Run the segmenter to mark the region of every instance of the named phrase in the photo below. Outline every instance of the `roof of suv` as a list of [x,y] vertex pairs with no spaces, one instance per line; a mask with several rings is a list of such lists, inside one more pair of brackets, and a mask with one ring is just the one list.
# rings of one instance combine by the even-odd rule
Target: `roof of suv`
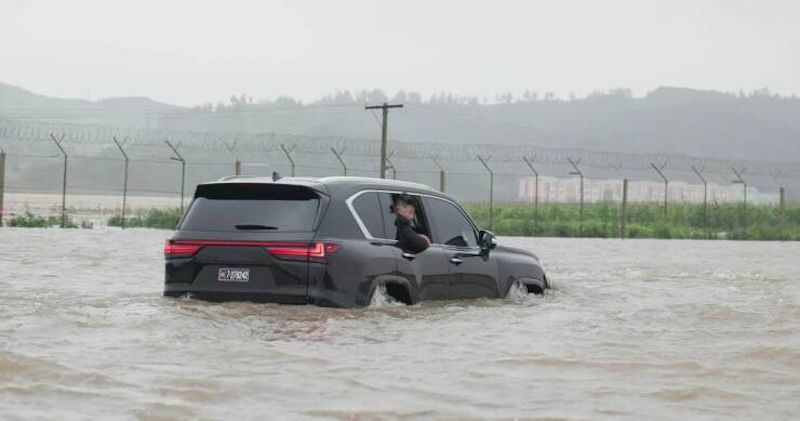
[[285,184],[300,185],[305,185],[311,187],[315,187],[332,185],[363,186],[363,185],[408,188],[435,191],[431,186],[418,183],[377,178],[365,177],[342,176],[320,177],[284,177],[274,180],[270,177],[264,176],[226,176],[214,182],[204,184],[243,183]]

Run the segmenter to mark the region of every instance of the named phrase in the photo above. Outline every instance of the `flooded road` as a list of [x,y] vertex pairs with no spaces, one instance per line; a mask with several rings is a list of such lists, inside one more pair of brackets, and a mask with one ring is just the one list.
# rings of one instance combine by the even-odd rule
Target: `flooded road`
[[227,419],[536,418],[716,419],[725,417],[795,420],[800,414],[800,243],[788,243],[500,238],[502,243],[533,250],[541,256],[555,288],[545,296],[428,304],[409,307],[386,304],[360,311],[234,303],[218,304],[162,298],[162,244],[169,232],[145,230],[48,230],[0,228],[0,419],[126,419],[223,418]]

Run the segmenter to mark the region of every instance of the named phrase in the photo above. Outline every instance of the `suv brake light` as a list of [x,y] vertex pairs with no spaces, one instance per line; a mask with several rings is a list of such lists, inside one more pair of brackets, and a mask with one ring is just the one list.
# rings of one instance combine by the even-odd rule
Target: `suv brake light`
[[327,256],[336,252],[341,248],[338,244],[321,242],[295,242],[291,241],[279,242],[237,241],[193,240],[166,240],[164,247],[164,254],[166,258],[177,257],[188,257],[192,256],[206,246],[249,246],[262,247],[272,255],[278,258],[296,259],[298,258],[303,259],[310,258],[316,260],[324,260]]

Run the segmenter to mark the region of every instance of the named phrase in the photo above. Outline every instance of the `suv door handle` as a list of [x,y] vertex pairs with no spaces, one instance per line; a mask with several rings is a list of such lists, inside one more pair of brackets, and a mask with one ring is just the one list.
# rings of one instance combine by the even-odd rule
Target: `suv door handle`
[[412,260],[417,256],[415,254],[407,252],[403,252],[401,256],[407,259]]
[[464,262],[463,261],[461,258],[457,257],[453,257],[449,259],[450,262],[454,264],[458,265]]

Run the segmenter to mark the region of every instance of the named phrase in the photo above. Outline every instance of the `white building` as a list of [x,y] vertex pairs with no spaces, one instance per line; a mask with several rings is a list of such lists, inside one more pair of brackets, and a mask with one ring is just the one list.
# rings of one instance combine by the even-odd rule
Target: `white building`
[[[539,202],[572,203],[580,203],[580,181],[579,177],[567,178],[546,177],[542,175],[539,179]],[[587,203],[608,201],[617,202],[622,200],[622,181],[605,179],[601,180],[585,178],[584,183],[584,199]],[[628,188],[628,202],[660,202],[664,200],[664,183],[647,181],[629,181]],[[703,185],[677,181],[668,183],[668,202],[702,203],[704,194]],[[708,184],[708,201],[726,203],[739,202],[743,201],[743,189],[741,185],[722,185],[712,183]],[[531,177],[520,180],[517,198],[521,201],[533,202],[535,193],[535,178]],[[748,200],[757,203],[777,203],[778,199],[777,194],[770,194],[759,192],[757,188],[747,187]]]

